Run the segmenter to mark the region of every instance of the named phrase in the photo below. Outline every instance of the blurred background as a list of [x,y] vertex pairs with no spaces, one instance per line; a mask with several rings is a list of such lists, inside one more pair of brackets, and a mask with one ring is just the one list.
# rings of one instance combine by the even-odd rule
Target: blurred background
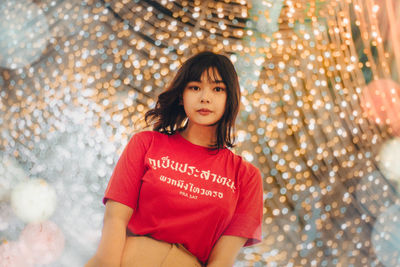
[[0,266],[70,266],[82,266],[93,254],[100,238],[104,208],[101,199],[116,161],[133,133],[143,130],[143,114],[155,104],[156,97],[168,83],[182,62],[195,53],[208,50],[227,55],[233,62],[239,74],[242,94],[242,108],[237,121],[237,145],[233,150],[261,169],[264,185],[264,208],[263,243],[242,249],[234,266],[400,266],[400,260],[400,30],[400,0],[327,0],[323,1],[287,0],[224,0],[214,1],[158,0],[1,0],[0,8]]

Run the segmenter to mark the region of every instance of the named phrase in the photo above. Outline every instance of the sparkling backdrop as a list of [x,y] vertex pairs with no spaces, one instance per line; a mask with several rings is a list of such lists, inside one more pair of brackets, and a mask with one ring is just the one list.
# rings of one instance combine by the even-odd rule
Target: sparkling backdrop
[[38,179],[55,190],[57,197],[56,211],[42,225],[54,225],[60,240],[65,240],[61,256],[52,255],[46,266],[81,266],[94,252],[100,236],[104,209],[101,199],[115,163],[131,135],[143,127],[143,114],[154,105],[156,96],[163,90],[182,62],[196,52],[210,50],[229,56],[239,72],[242,94],[242,109],[238,119],[236,152],[261,169],[264,182],[264,239],[261,245],[242,249],[235,266],[394,266],[400,264],[399,229],[400,203],[399,194],[400,170],[396,163],[400,148],[400,84],[400,8],[397,0],[360,0],[292,1],[252,0],[197,1],[55,0],[36,1],[8,0],[0,3],[0,168],[0,255],[16,262],[15,247],[23,245],[21,234],[26,227],[34,227],[21,219],[11,206],[11,193],[28,179]]

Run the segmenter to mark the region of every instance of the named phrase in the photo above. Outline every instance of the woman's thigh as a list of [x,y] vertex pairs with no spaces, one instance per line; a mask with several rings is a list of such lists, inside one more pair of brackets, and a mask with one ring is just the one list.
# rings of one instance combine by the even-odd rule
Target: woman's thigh
[[121,267],[201,267],[201,265],[197,259],[181,245],[177,244],[172,244],[157,240],[144,236],[127,236],[125,247],[123,253],[121,264]]

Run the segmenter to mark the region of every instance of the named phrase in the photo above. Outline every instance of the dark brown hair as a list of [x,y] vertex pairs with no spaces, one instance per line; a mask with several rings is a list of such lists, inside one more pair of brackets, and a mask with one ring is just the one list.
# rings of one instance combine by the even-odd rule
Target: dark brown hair
[[153,130],[168,134],[173,134],[177,131],[183,130],[187,126],[187,122],[183,125],[187,117],[183,105],[180,104],[184,89],[189,82],[194,81],[200,81],[202,75],[205,70],[210,77],[212,74],[215,81],[215,70],[218,72],[226,86],[227,97],[225,111],[221,119],[217,124],[217,143],[210,146],[216,149],[224,148],[224,146],[233,147],[234,139],[234,132],[235,120],[239,110],[240,100],[240,89],[237,74],[231,61],[226,56],[204,51],[193,56],[183,63],[172,81],[165,91],[160,94],[154,108],[145,113],[145,120],[148,126],[153,124]]

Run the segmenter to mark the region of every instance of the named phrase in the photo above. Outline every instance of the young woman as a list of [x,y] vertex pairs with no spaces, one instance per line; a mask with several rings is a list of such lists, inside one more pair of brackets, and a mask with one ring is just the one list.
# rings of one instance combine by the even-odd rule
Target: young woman
[[135,134],[131,139],[122,154],[114,170],[103,200],[106,206],[102,236],[97,252],[87,264],[86,267],[120,266],[125,267],[170,266],[176,267],[199,266],[232,266],[241,247],[261,242],[261,233],[263,198],[262,179],[259,171],[252,165],[233,153],[229,148],[233,146],[233,131],[240,104],[240,92],[238,78],[233,65],[227,57],[209,52],[202,52],[188,59],[181,67],[167,90],[159,95],[155,108],[145,114],[146,123],[153,126],[153,131],[145,131]]

